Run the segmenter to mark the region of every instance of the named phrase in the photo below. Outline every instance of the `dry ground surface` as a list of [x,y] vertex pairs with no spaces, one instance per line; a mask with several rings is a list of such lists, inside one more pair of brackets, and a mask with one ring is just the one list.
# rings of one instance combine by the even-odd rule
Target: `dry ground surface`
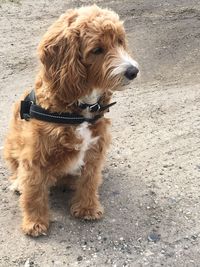
[[59,189],[53,190],[50,197],[52,214],[52,222],[48,236],[35,239],[24,236],[20,230],[21,215],[18,205],[18,196],[9,192],[8,173],[1,158],[0,169],[0,266],[45,266],[97,266],[101,267],[106,266],[153,266],[200,266],[200,116],[200,52],[200,2],[193,0],[153,0],[97,1],[37,0],[0,0],[0,75],[1,79],[0,94],[1,103],[0,108],[1,119],[0,146],[2,146],[11,112],[11,106],[26,88],[32,88],[37,67],[36,48],[41,37],[52,22],[69,7],[76,7],[94,2],[104,7],[110,7],[117,11],[125,22],[131,49],[135,54],[141,68],[141,77],[122,93],[117,93],[115,97],[118,103],[109,115],[112,119],[113,144],[110,150],[104,172],[104,182],[100,192],[102,202],[106,210],[104,220],[92,223],[76,220],[70,217],[68,204],[72,193]]

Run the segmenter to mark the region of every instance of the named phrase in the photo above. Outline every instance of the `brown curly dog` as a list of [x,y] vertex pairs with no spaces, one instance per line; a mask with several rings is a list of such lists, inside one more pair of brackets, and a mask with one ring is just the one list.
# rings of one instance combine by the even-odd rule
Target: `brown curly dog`
[[[102,169],[106,152],[110,142],[109,126],[111,121],[103,116],[108,108],[113,92],[118,90],[137,76],[138,70],[137,62],[128,54],[124,27],[117,14],[110,10],[100,8],[95,5],[77,9],[69,10],[58,19],[48,30],[41,42],[38,49],[41,66],[37,76],[34,89],[37,105],[51,114],[75,114],[86,120],[81,123],[57,123],[34,118],[25,120],[20,117],[20,111],[21,101],[15,104],[13,117],[11,123],[9,132],[6,139],[4,153],[12,173],[11,180],[13,188],[21,192],[20,201],[23,214],[22,228],[25,234],[36,236],[46,233],[49,226],[48,192],[50,187],[62,182],[70,184],[75,190],[71,208],[71,214],[76,217],[91,220],[102,218],[103,210],[98,197],[98,188],[102,180]],[[21,100],[22,100],[30,93],[26,92]],[[93,110],[94,105],[97,109]]]

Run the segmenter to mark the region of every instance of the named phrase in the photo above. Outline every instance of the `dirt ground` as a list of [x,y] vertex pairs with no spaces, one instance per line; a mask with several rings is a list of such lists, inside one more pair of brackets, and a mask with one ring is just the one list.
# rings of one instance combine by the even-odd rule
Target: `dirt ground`
[[71,193],[58,189],[51,192],[52,222],[48,236],[35,239],[24,236],[20,230],[21,215],[18,205],[18,196],[10,193],[7,179],[8,173],[1,157],[0,168],[0,267],[22,266],[26,267],[67,266],[99,267],[110,266],[116,267],[129,266],[176,266],[180,267],[200,266],[200,114],[200,2],[193,0],[151,0],[97,1],[37,0],[0,0],[0,32],[1,36],[0,57],[0,95],[1,103],[0,108],[1,120],[0,145],[2,150],[3,142],[11,112],[11,105],[26,88],[32,88],[37,67],[36,50],[37,44],[49,25],[68,8],[94,3],[104,7],[110,7],[119,13],[125,24],[131,49],[140,65],[141,77],[125,91],[115,95],[117,103],[108,116],[112,118],[113,143],[110,150],[104,172],[104,182],[100,190],[101,200],[106,210],[104,219],[98,222],[86,222],[73,219],[69,214],[68,205]]

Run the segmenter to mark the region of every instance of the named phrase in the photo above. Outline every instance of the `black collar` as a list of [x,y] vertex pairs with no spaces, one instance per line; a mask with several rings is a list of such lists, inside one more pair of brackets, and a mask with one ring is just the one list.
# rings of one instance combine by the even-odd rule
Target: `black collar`
[[[52,113],[36,104],[36,99],[34,90],[33,89],[30,93],[21,103],[20,113],[21,119],[29,120],[32,118],[43,121],[57,123],[74,125],[75,124],[80,124],[84,122],[93,123],[94,123],[104,115],[102,114],[97,115],[92,118],[86,118],[80,115],[71,113],[58,113],[56,112]],[[89,107],[90,111],[93,112],[99,111],[103,111],[107,109],[116,103],[117,102],[113,102],[113,103],[103,106],[98,103],[93,104],[95,105],[83,104],[86,105],[79,108],[83,109]]]

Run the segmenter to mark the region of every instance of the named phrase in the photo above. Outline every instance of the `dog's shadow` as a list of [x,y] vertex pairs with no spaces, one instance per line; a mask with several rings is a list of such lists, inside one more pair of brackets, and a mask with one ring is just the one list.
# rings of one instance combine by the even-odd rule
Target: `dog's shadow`
[[[72,243],[80,237],[82,241],[87,243],[96,238],[100,235],[103,234],[105,240],[111,236],[122,236],[125,238],[139,239],[138,226],[140,229],[140,235],[149,225],[149,216],[151,216],[146,208],[147,206],[151,206],[152,199],[152,195],[148,195],[147,190],[149,190],[147,186],[141,178],[142,177],[133,177],[131,170],[110,166],[103,172],[104,181],[100,189],[100,199],[105,209],[105,213],[103,219],[96,221],[86,221],[73,218],[70,214],[70,205],[74,192],[68,190],[63,186],[57,187],[52,189],[49,197],[51,213],[51,223],[48,237],[53,238],[56,236],[56,240],[59,242],[72,239]],[[88,238],[88,233],[92,233],[92,237]],[[65,234],[63,235],[63,230]]]
[[[155,231],[159,232],[158,228],[160,227],[163,212],[158,202],[155,207],[155,201],[157,197],[156,189],[153,184],[150,188],[148,183],[142,175],[136,176],[135,169],[111,165],[104,169],[103,175],[104,181],[100,189],[100,199],[105,209],[104,217],[100,220],[96,221],[87,221],[73,218],[70,214],[70,205],[74,192],[67,190],[63,185],[52,189],[49,196],[49,200],[51,216],[51,222],[50,227],[46,236],[42,236],[33,241],[45,247],[49,243],[59,251],[60,255],[64,255],[76,261],[78,255],[81,260],[92,261],[91,253],[104,255],[106,252],[111,258],[113,254],[122,259],[127,255],[137,255],[146,247],[148,240],[148,235]],[[32,238],[28,237],[29,241]]]
[[70,212],[69,214],[71,200],[74,193],[74,191],[70,190],[64,185],[60,185],[52,188],[51,189],[49,193],[49,204],[51,215],[51,221],[52,223],[56,223],[57,221],[61,221],[70,214]]

